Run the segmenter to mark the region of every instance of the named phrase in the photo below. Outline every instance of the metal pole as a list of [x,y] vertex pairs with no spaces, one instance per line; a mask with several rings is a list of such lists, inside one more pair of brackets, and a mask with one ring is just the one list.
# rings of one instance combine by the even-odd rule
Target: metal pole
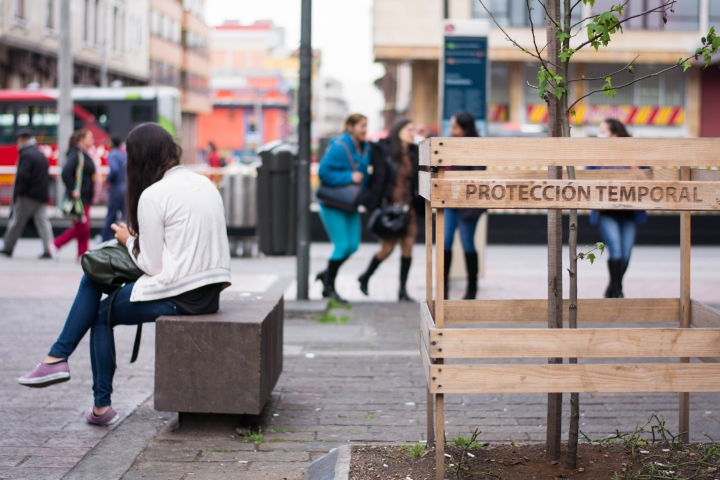
[[299,127],[298,131],[299,141],[297,180],[298,184],[297,191],[297,300],[308,300],[309,280],[309,259],[310,237],[309,233],[310,213],[310,171],[311,149],[311,103],[312,99],[311,86],[312,64],[311,31],[312,0],[302,0],[301,11],[300,71],[299,75],[300,79],[298,103],[299,113]]
[[[60,9],[60,40],[58,54],[58,87],[59,91],[58,102],[58,112],[60,119],[58,127],[58,165],[63,166],[66,160],[66,150],[74,125],[72,92],[73,80],[73,58],[70,31],[71,31],[70,0],[61,0]],[[56,202],[58,206],[64,192],[61,191],[62,183],[58,176]]]
[[100,86],[104,88],[108,87],[107,49],[107,23],[108,19],[107,15],[108,11],[108,0],[102,0],[101,6],[102,10],[101,19],[101,29],[102,34],[101,49],[100,84]]

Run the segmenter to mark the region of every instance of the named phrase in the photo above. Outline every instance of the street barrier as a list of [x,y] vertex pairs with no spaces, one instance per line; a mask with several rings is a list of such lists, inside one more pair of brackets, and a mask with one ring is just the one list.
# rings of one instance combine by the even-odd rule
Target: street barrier
[[[682,440],[689,440],[689,392],[720,392],[720,316],[720,312],[690,299],[690,211],[720,211],[720,171],[690,168],[715,163],[720,139],[486,138],[430,138],[420,144],[420,164],[431,169],[420,173],[420,193],[426,200],[426,301],[421,304],[420,348],[427,385],[427,444],[436,443],[436,478],[444,479],[444,395],[449,394],[489,393],[642,392],[680,392],[679,423]],[[560,306],[546,300],[443,300],[443,267],[444,209],[449,208],[670,210],[681,211],[681,285],[679,298],[641,299],[579,299],[576,306],[580,324],[613,323],[613,328],[552,329],[516,328],[518,324],[546,323],[558,307],[567,321],[570,306],[567,300]],[[591,358],[670,358],[678,358],[680,363],[544,364],[445,364],[448,359]],[[557,170],[446,171],[449,166],[522,166],[531,163],[543,166],[628,166],[681,167],[677,169],[578,170],[576,180],[551,177]],[[432,247],[432,209],[436,209],[436,247]],[[623,323],[643,322],[649,328],[622,328]],[[652,328],[652,323],[679,323],[677,328]],[[549,279],[558,259],[550,257]],[[474,325],[480,328],[451,328],[457,325]],[[702,363],[689,363],[691,358],[698,358]],[[495,328],[492,324],[514,328]]]

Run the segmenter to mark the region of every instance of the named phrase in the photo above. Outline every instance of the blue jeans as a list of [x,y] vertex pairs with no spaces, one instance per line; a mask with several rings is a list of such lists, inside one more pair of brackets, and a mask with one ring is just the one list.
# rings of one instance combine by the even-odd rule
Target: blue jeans
[[460,216],[460,210],[456,209],[445,209],[444,222],[445,220],[444,243],[444,250],[448,251],[452,250],[455,231],[459,227],[462,245],[465,253],[476,253],[476,248],[474,242],[474,238],[478,220],[463,220]]
[[329,260],[341,260],[346,258],[353,254],[358,249],[361,237],[361,221],[359,213],[346,211],[324,205],[320,202],[320,216],[330,239],[334,246],[334,250]]
[[600,211],[598,219],[598,225],[602,240],[605,245],[609,255],[609,260],[622,260],[628,264],[634,244],[636,233],[636,226],[634,218],[623,219],[619,220],[609,215],[604,215]]
[[104,226],[101,234],[103,242],[113,239],[115,234],[110,226],[116,221],[117,213],[121,212],[121,217],[124,221],[126,217],[125,206],[125,196],[124,191],[120,192],[111,192],[108,198],[107,205],[107,215],[104,222]]
[[143,302],[130,302],[130,295],[135,282],[130,283],[121,288],[114,300],[109,327],[108,320],[109,296],[101,301],[102,293],[111,294],[116,289],[98,284],[86,276],[83,276],[76,296],[63,329],[48,355],[67,360],[89,329],[90,331],[90,354],[92,367],[94,400],[95,406],[102,407],[111,405],[112,383],[116,367],[113,327],[117,325],[136,325],[155,321],[158,317],[185,314],[171,300],[167,299]]

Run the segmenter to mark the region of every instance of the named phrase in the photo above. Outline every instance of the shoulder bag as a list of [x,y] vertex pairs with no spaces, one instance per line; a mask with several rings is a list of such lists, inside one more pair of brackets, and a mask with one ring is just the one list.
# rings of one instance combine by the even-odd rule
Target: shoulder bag
[[[396,239],[406,236],[410,221],[410,202],[412,195],[411,190],[405,203],[395,203],[389,206],[384,199],[381,206],[377,208],[372,212],[367,224],[367,229],[375,236],[381,239]],[[386,157],[387,167],[394,170],[396,175],[398,174],[398,168]]]
[[[145,273],[137,267],[126,247],[122,245],[116,240],[110,240],[99,245],[95,248],[87,251],[81,258],[81,265],[84,272],[90,279],[101,285],[116,288],[110,296],[110,303],[108,309],[108,328],[112,329],[110,318],[114,301],[117,294],[124,285],[136,281]],[[134,363],[138,355],[142,332],[142,324],[138,324],[137,331],[130,363]]]
[[[362,191],[362,184],[349,183],[348,185],[339,187],[323,185],[319,187],[316,193],[317,198],[327,205],[336,208],[347,211],[357,211],[360,201],[360,195]],[[337,142],[342,145],[345,149],[352,171],[356,172],[355,164],[348,146],[343,141]]]
[[[72,192],[67,192],[66,196],[61,205],[61,209],[64,216],[76,219],[81,219],[84,215],[84,210],[83,203],[80,196],[77,198],[72,197]],[[82,185],[84,166],[84,156],[82,151],[78,149],[78,163],[75,175],[75,183],[74,190],[81,191]]]

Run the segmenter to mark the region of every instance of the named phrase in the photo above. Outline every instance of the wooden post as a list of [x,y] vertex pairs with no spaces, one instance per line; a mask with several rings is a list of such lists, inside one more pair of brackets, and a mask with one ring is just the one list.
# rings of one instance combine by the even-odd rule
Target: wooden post
[[[549,209],[548,214],[548,328],[562,328],[562,296],[563,292],[562,285],[562,209]],[[555,461],[560,458],[561,433],[562,429],[562,393],[548,393],[547,429],[546,444],[546,460]],[[548,179],[557,179],[562,178],[562,167],[548,167]],[[554,364],[562,363],[562,358],[549,358],[547,363]]]
[[[433,301],[433,233],[432,228],[433,224],[431,203],[427,199],[425,203],[426,261],[426,299],[430,312],[434,312]],[[427,448],[433,444],[435,439],[434,433],[434,397],[430,390],[430,385],[427,385],[427,389],[426,393],[427,399],[427,433],[426,437],[427,443]]]
[[[435,239],[436,243],[436,278],[435,311],[435,326],[438,328],[444,328],[444,218],[444,208],[437,208]],[[444,480],[444,441],[445,437],[444,422],[444,394],[435,394],[436,420],[436,476],[437,480]],[[445,177],[445,168],[438,168],[438,178],[441,179]],[[436,359],[435,364],[443,364],[443,359]]]
[[[681,212],[680,239],[681,261],[680,296],[680,328],[690,328],[690,264],[691,254],[690,250],[691,244],[691,212]],[[684,392],[679,394],[679,439],[685,443],[689,443],[690,439],[689,431],[690,427],[689,414],[690,393]],[[681,167],[681,181],[690,181],[690,167]],[[684,357],[680,359],[680,363],[689,363],[690,358]]]

